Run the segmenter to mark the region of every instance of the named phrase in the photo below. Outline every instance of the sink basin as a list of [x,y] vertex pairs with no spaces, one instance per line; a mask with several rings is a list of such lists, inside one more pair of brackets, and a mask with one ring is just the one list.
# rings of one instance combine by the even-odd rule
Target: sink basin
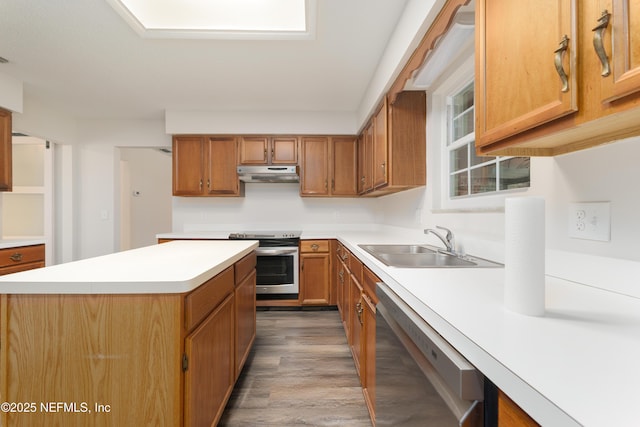
[[429,253],[436,253],[438,249],[430,249],[429,247],[420,245],[403,245],[389,244],[387,245],[358,245],[362,248],[368,252],[374,254],[374,253],[395,254],[406,254]]
[[502,264],[476,257],[470,256],[460,256],[446,252],[437,247],[428,245],[409,245],[394,244],[390,245],[358,245],[363,249],[372,255],[387,266],[402,268],[484,268],[491,267],[496,268],[503,267]]
[[384,263],[389,266],[400,267],[407,267],[411,268],[420,267],[467,267],[476,266],[477,264],[473,262],[465,260],[455,256],[433,252],[431,253],[394,254],[381,253],[375,256]]

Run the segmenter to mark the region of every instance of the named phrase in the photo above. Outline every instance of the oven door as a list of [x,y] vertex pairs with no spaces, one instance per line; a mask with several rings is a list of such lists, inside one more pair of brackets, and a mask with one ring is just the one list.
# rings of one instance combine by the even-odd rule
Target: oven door
[[298,247],[258,247],[256,250],[257,257],[256,274],[257,294],[285,294],[296,298],[299,291],[299,251]]

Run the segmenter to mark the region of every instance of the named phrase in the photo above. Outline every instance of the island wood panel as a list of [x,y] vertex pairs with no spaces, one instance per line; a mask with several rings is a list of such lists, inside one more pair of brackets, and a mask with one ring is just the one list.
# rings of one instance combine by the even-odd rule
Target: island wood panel
[[[3,401],[36,403],[35,413],[2,413],[2,425],[6,427],[19,426],[54,425],[74,427],[128,425],[180,426],[182,423],[181,365],[182,346],[176,344],[182,342],[183,304],[181,295],[3,295],[0,364],[3,368],[0,386]],[[68,411],[58,407],[56,413],[42,411],[41,405],[50,402],[66,402]],[[108,405],[109,412],[96,413],[95,404]]]

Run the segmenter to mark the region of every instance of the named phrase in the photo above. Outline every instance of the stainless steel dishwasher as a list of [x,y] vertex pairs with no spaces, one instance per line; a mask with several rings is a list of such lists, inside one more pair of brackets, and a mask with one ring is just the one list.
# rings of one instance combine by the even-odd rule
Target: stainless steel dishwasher
[[485,409],[485,387],[490,382],[402,300],[385,283],[377,283],[378,303],[376,307],[376,359],[375,412],[376,426],[421,426],[445,427],[450,426],[494,426],[495,411]]

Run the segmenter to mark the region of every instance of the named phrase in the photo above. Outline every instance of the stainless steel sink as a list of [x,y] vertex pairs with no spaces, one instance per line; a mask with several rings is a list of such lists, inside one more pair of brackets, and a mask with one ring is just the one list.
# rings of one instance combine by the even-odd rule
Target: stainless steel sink
[[407,245],[395,244],[393,245],[358,245],[363,249],[372,255],[387,266],[403,268],[494,268],[504,267],[502,264],[472,256],[461,256],[447,252],[437,247],[429,245]]
[[437,251],[426,246],[418,245],[412,245],[391,244],[387,245],[358,245],[369,253],[400,254],[429,253],[433,253]]

